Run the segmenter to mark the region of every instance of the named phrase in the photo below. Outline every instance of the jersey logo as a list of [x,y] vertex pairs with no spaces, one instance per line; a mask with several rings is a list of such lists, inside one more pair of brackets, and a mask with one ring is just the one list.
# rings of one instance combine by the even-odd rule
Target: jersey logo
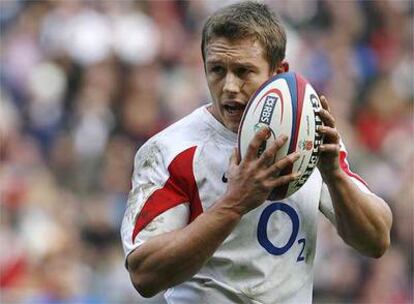
[[222,180],[223,183],[227,183],[228,182],[228,178],[226,177],[226,173],[223,173]]
[[[258,222],[257,236],[259,244],[269,253],[277,256],[285,254],[296,242],[302,246],[298,256],[296,260],[298,262],[305,261],[304,250],[306,246],[306,239],[304,238],[297,239],[299,233],[300,219],[295,209],[289,205],[282,202],[276,202],[267,206],[263,211],[260,217],[259,224]],[[288,241],[284,246],[279,247],[274,244],[269,240],[268,236],[267,231],[269,220],[271,215],[276,212],[282,212],[286,214],[290,219],[292,223],[292,231]]]

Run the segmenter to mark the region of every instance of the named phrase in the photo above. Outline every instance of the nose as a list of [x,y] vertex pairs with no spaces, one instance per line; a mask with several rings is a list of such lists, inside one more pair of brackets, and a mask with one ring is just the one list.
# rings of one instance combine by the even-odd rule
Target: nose
[[240,89],[242,85],[242,81],[237,76],[230,72],[226,74],[225,81],[223,89],[224,92],[230,94],[236,94],[240,92]]

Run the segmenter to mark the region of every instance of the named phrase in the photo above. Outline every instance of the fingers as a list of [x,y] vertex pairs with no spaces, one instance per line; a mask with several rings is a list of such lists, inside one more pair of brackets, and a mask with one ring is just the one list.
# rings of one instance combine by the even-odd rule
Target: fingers
[[320,117],[324,125],[331,127],[335,127],[335,119],[332,114],[325,109],[320,109],[319,114]]
[[319,115],[324,125],[319,127],[318,131],[323,137],[324,144],[320,145],[320,151],[328,152],[333,150],[333,146],[328,145],[331,144],[338,145],[340,141],[340,137],[338,132],[336,128],[336,122],[334,116],[330,112],[329,106],[325,97],[321,94],[320,99],[322,107],[319,112]]
[[294,173],[289,173],[291,174],[281,176],[275,179],[270,181],[267,183],[267,187],[272,188],[270,189],[276,188],[281,186],[292,182],[299,178],[301,174],[301,172],[298,172]]
[[318,132],[322,135],[324,139],[324,143],[328,143],[337,144],[340,142],[340,137],[336,128],[334,128],[326,126],[320,126],[318,130]]
[[320,95],[319,97],[321,104],[322,108],[328,111],[329,112],[330,112],[330,108],[326,98],[324,95]]
[[337,144],[324,144],[319,147],[320,152],[334,154],[339,154],[340,150],[340,146],[337,142]]
[[292,173],[285,175],[279,176],[280,172],[281,172],[286,168],[293,165],[300,157],[300,152],[295,152],[288,155],[282,159],[273,164],[267,171],[267,175],[268,177],[267,182],[267,186],[273,189],[274,188],[281,186],[294,181],[301,176],[301,172]]
[[329,106],[325,97],[326,96],[321,95],[320,98],[322,108],[319,111],[319,115],[324,124],[325,125],[334,128],[335,126],[335,119],[333,115],[331,113]]
[[278,177],[278,176],[282,170],[288,167],[293,165],[300,157],[300,152],[295,152],[288,155],[280,160],[276,162],[271,166],[269,168],[266,173],[268,177],[269,176]]
[[271,135],[270,130],[268,127],[263,127],[258,131],[250,142],[245,155],[244,159],[247,161],[255,160],[257,157],[258,150],[265,140],[267,140],[270,136]]
[[272,142],[270,146],[265,150],[259,159],[258,163],[259,167],[260,165],[269,166],[273,164],[275,160],[276,154],[286,142],[288,138],[286,135],[280,135],[273,141]]

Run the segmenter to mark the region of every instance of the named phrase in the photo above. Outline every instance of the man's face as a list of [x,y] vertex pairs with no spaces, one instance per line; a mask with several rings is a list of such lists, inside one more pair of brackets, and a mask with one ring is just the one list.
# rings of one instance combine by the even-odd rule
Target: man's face
[[225,38],[219,37],[211,40],[208,44],[206,50],[206,76],[209,88],[213,101],[213,105],[209,110],[224,126],[234,132],[238,131],[239,124],[246,105],[250,97],[260,86],[264,82],[273,74],[270,70],[269,64],[264,57],[264,50],[260,43],[255,39],[251,38],[247,38],[240,40],[229,40]]

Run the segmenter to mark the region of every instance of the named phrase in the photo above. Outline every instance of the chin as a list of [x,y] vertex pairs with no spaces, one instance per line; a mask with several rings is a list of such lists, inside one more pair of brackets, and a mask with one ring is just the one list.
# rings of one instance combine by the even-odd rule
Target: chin
[[239,126],[241,121],[241,119],[239,120],[223,119],[222,122],[223,125],[229,130],[235,133],[238,133]]

